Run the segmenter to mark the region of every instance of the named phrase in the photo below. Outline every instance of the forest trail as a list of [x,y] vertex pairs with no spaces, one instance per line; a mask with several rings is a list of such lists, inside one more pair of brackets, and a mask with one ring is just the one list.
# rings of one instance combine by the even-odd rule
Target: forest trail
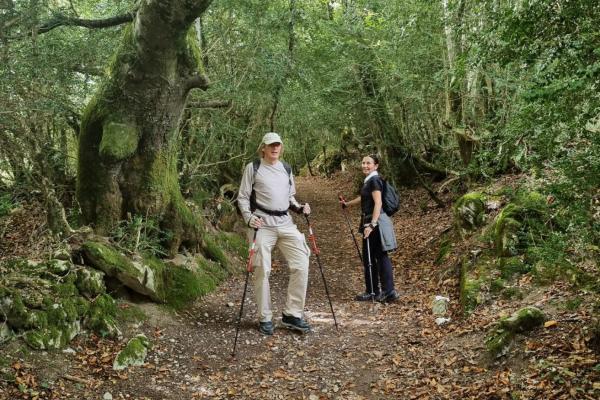
[[[341,173],[335,180],[315,177],[297,179],[298,199],[312,204],[311,220],[321,253],[321,259],[339,327],[335,328],[316,259],[312,255],[306,310],[306,315],[314,331],[303,336],[279,327],[288,278],[287,268],[279,254],[275,256],[271,278],[273,306],[276,328],[274,336],[266,337],[258,333],[253,288],[249,285],[240,332],[236,359],[231,358],[237,317],[244,284],[244,275],[238,275],[226,281],[213,293],[199,300],[192,306],[173,316],[154,304],[138,304],[151,318],[127,332],[125,339],[142,331],[151,339],[153,346],[143,366],[116,373],[111,368],[111,356],[124,344],[91,336],[78,338],[71,345],[76,354],[57,353],[51,357],[44,356],[45,379],[61,382],[56,388],[57,398],[200,399],[337,399],[484,398],[502,389],[502,379],[488,379],[496,373],[480,366],[483,326],[464,326],[457,316],[456,275],[434,265],[441,233],[451,226],[449,210],[429,207],[426,192],[416,189],[402,193],[402,205],[394,221],[400,247],[393,257],[396,285],[402,299],[393,304],[355,302],[352,297],[363,290],[362,268],[337,198],[338,191],[351,196],[351,179]],[[452,322],[439,327],[431,310],[431,300],[435,294],[450,295]],[[295,217],[300,231],[308,233],[304,219]],[[357,209],[350,214],[355,233],[358,220]],[[441,286],[448,292],[439,293]],[[77,377],[77,383],[67,377]]]
[[[312,177],[297,179],[298,199],[311,203],[311,221],[321,252],[320,256],[339,326],[336,330],[315,256],[311,260],[306,313],[314,331],[306,335],[300,335],[279,327],[288,278],[287,268],[281,256],[275,255],[271,279],[273,305],[276,328],[274,337],[265,337],[258,333],[253,287],[249,285],[235,361],[231,359],[236,320],[244,284],[244,275],[226,281],[215,293],[205,297],[171,324],[167,324],[153,339],[156,344],[147,360],[150,367],[133,369],[126,380],[118,379],[97,389],[111,392],[114,398],[120,393],[136,397],[175,399],[197,398],[298,399],[387,399],[410,398],[460,398],[481,393],[485,378],[478,384],[473,380],[485,370],[477,367],[477,355],[457,344],[455,325],[437,327],[430,309],[431,297],[436,294],[430,288],[437,275],[431,264],[438,251],[425,245],[434,243],[438,234],[449,226],[448,211],[433,209],[424,215],[415,215],[419,202],[427,202],[426,194],[416,191],[403,200],[402,209],[394,218],[401,248],[394,254],[395,278],[402,299],[395,304],[361,303],[352,300],[363,288],[362,268],[337,198],[339,191],[351,196],[351,182]],[[304,218],[295,218],[299,228],[304,234],[308,231]],[[352,228],[356,232],[358,212],[352,209]]]

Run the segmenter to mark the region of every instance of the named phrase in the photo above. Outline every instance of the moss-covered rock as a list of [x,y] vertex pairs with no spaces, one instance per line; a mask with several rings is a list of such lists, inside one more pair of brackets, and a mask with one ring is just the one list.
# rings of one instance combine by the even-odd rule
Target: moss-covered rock
[[526,249],[530,241],[540,235],[541,232],[547,228],[544,227],[548,213],[548,208],[545,197],[537,192],[523,192],[519,194],[499,213],[494,222],[493,228],[494,242],[497,255],[507,257],[522,254],[524,249]]
[[125,348],[118,353],[113,363],[113,370],[123,370],[130,366],[140,366],[144,364],[147,352],[151,345],[149,341],[145,335],[140,334],[129,340]]
[[70,261],[71,259],[71,250],[68,246],[64,246],[55,250],[52,255],[52,258],[57,260],[66,261]]
[[472,192],[464,195],[456,201],[453,207],[453,212],[456,226],[462,231],[471,231],[481,226],[485,219],[485,195],[478,192]]
[[510,348],[510,345],[515,335],[513,332],[503,329],[499,328],[495,328],[489,332],[485,339],[485,344],[487,349],[489,353],[495,357],[499,357],[507,353]]
[[537,327],[542,325],[546,318],[544,313],[539,309],[531,306],[520,309],[507,318],[502,318],[496,326],[490,330],[486,337],[485,341],[486,347],[491,355],[498,357],[506,353],[508,350],[512,341],[516,334],[528,332]]
[[53,259],[45,263],[45,266],[48,272],[54,275],[63,276],[73,269],[74,267],[70,259],[65,260],[59,259]]
[[101,270],[109,276],[116,278],[126,286],[139,293],[145,295],[158,302],[163,302],[166,297],[164,292],[165,286],[164,282],[165,278],[165,265],[159,259],[144,259],[143,262],[135,262],[130,260],[112,248],[104,244],[96,242],[86,242],[82,247],[86,259],[88,263]]
[[472,266],[466,260],[462,262],[460,278],[460,303],[464,314],[468,315],[475,309],[477,305],[482,304],[485,298],[483,291],[483,283],[487,278],[489,272],[487,269],[487,264],[482,261]]
[[121,333],[116,323],[115,318],[117,314],[117,308],[114,299],[108,295],[106,294],[100,296],[90,303],[88,312],[85,318],[85,326],[106,337],[120,337]]
[[14,333],[12,331],[9,327],[7,323],[3,322],[0,322],[0,344],[2,344],[10,340],[14,337]]
[[52,286],[52,292],[56,297],[64,298],[74,296],[78,296],[79,292],[75,284],[77,278],[76,274],[68,274],[68,275]]
[[6,317],[8,325],[14,329],[19,330],[39,328],[43,328],[47,326],[48,322],[47,314],[45,312],[37,310],[32,310],[27,308],[19,295],[15,295],[12,299],[9,310]]
[[166,291],[166,301],[168,305],[176,309],[180,309],[195,299],[215,289],[217,280],[201,266],[197,271],[178,266],[173,266],[167,269],[166,278],[166,285],[168,289]]
[[502,319],[499,324],[501,328],[508,330],[515,333],[521,333],[529,331],[543,324],[546,319],[545,313],[538,308],[532,306],[528,306],[517,311],[507,318]]
[[77,279],[75,283],[76,287],[78,288],[79,292],[88,298],[94,298],[97,296],[106,292],[106,288],[104,280],[104,273],[98,270],[84,267],[85,268],[80,268],[77,272]]
[[67,323],[63,323],[56,326],[51,326],[47,328],[30,331],[26,332],[23,337],[25,342],[31,347],[37,350],[43,350],[60,349],[66,347],[74,337],[80,333],[81,329],[81,325],[79,320],[78,320]]

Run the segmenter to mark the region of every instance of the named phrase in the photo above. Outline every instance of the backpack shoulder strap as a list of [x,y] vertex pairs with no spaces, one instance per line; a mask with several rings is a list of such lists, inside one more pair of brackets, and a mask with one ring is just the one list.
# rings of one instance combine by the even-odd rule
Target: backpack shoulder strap
[[[253,183],[254,185],[254,180],[257,172],[261,164],[261,160],[260,159],[256,159],[252,162],[253,166]],[[284,168],[287,173],[289,178],[289,183],[291,187],[291,176],[292,172],[291,165],[284,161],[281,161],[284,167]]]
[[252,186],[254,186],[255,179],[256,175],[261,163],[261,161],[260,159],[256,159],[252,161],[253,169],[253,175]]
[[289,178],[289,184],[291,187],[291,178],[292,170],[290,164],[284,161],[282,161],[283,166],[287,173]]
[[282,161],[282,163],[288,175],[291,175],[291,168],[290,164],[286,163],[288,162]]

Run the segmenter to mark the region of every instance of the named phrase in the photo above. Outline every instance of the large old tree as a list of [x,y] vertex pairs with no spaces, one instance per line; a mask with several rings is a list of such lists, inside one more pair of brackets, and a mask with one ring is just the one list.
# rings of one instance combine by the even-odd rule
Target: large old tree
[[180,245],[194,246],[200,239],[199,222],[185,205],[180,191],[176,166],[178,150],[178,126],[188,93],[195,88],[206,89],[208,81],[203,74],[200,50],[190,30],[195,19],[205,11],[212,0],[143,0],[140,4],[124,34],[120,47],[116,51],[107,76],[88,105],[83,117],[79,142],[77,195],[85,221],[93,225],[98,232],[105,233],[129,213],[150,216],[160,221],[161,227],[171,233],[168,245],[171,252],[176,252]]

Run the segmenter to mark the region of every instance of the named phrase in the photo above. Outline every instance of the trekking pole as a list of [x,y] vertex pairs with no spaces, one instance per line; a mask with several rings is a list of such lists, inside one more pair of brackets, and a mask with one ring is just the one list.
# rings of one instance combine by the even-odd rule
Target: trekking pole
[[[350,222],[346,208],[342,207],[342,210],[345,217],[345,219],[349,229],[357,251],[358,257],[362,265],[362,258],[361,253]],[[339,193],[338,196],[339,200],[345,202],[345,199],[341,193]]]
[[241,320],[243,312],[244,303],[247,291],[249,276],[253,269],[252,261],[255,253],[256,240],[258,229],[254,228],[253,240],[249,251],[249,255],[248,262],[246,268],[246,273],[245,282],[241,304],[239,313],[236,325],[236,330],[233,350],[232,357],[235,357],[236,352],[236,348]]
[[309,232],[309,239],[312,244],[313,248],[313,253],[315,254],[320,271],[323,281],[326,293],[334,321],[336,329],[337,331],[338,326],[335,314],[325,278],[321,262],[319,257],[320,251],[317,246],[316,242],[316,238],[313,232],[311,223],[310,222],[308,214],[304,214],[308,226]]
[[375,296],[373,284],[372,265],[370,253],[370,244],[368,236],[366,239],[367,254],[367,258],[368,270],[371,292],[370,294],[373,302],[375,302]]

